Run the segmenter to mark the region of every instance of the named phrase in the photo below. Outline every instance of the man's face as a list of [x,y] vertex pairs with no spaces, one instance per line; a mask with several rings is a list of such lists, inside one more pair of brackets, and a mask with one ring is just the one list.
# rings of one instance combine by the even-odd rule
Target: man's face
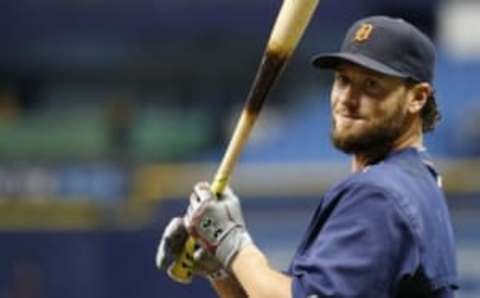
[[367,154],[375,152],[384,152],[389,151],[393,143],[400,135],[411,119],[407,115],[406,101],[408,94],[408,89],[403,79],[385,75],[351,64],[342,64],[335,70],[335,78],[331,94],[332,120],[332,131],[331,135],[333,143],[337,148],[348,154],[362,153]]

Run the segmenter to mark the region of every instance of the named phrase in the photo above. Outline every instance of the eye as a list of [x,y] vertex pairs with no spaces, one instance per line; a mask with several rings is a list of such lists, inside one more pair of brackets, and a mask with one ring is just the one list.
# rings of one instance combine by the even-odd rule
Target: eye
[[373,79],[366,79],[365,82],[365,87],[368,88],[377,88],[379,86],[378,82]]
[[344,85],[348,84],[350,82],[349,78],[345,75],[340,73],[336,73],[335,76],[335,80],[337,84]]
[[380,93],[382,91],[382,87],[380,83],[378,80],[371,78],[366,78],[364,82],[364,86],[365,90],[367,93],[376,94]]

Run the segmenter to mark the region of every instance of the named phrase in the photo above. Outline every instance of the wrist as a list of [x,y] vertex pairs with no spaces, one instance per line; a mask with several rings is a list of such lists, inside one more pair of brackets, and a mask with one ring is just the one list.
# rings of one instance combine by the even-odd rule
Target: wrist
[[242,227],[238,227],[230,231],[221,242],[217,248],[215,254],[218,260],[222,263],[224,267],[230,269],[233,260],[240,251],[249,245],[253,243],[252,239],[248,232]]
[[236,275],[240,271],[247,271],[257,266],[260,267],[268,265],[268,261],[261,251],[252,243],[246,246],[238,252],[236,256],[232,259],[231,264],[231,272]]

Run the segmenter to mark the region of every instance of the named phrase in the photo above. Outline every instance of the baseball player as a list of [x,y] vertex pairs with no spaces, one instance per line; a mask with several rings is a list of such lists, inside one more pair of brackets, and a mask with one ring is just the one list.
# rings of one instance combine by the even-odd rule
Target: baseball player
[[218,201],[211,192],[208,182],[195,185],[185,217],[173,219],[165,230],[159,246],[156,260],[158,268],[167,268],[180,251],[188,235],[194,236],[200,245],[196,251],[194,272],[210,279],[220,297],[356,297],[360,298],[409,297],[425,297],[442,298],[453,297],[457,284],[455,246],[449,214],[441,186],[441,180],[431,161],[423,144],[423,133],[433,130],[439,118],[432,85],[435,60],[434,47],[429,38],[412,25],[403,20],[382,16],[375,16],[359,20],[349,29],[339,52],[319,55],[313,58],[314,67],[334,70],[334,80],[331,93],[332,130],[331,139],[335,147],[352,156],[352,173],[327,191],[321,199],[287,272],[280,272],[272,268],[265,256],[255,245],[245,225],[237,196],[229,188]]

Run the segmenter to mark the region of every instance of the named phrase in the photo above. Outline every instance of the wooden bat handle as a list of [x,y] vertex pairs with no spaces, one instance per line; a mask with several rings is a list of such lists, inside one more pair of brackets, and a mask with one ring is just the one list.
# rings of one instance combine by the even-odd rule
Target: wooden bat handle
[[[246,103],[226,152],[212,182],[211,189],[218,197],[222,194],[228,184],[235,165],[260,112],[266,97],[274,83],[281,73],[284,66],[292,54],[303,34],[320,0],[284,0],[276,20],[259,69],[247,99]],[[193,238],[189,237],[183,251],[169,269],[168,273],[171,278],[180,283],[190,283],[194,264],[193,257],[195,242]]]
[[255,123],[257,114],[253,114],[248,112],[244,109],[241,115],[228,147],[220,165],[214,177],[211,187],[212,192],[219,196],[222,194],[228,184],[237,160],[242,150]]

